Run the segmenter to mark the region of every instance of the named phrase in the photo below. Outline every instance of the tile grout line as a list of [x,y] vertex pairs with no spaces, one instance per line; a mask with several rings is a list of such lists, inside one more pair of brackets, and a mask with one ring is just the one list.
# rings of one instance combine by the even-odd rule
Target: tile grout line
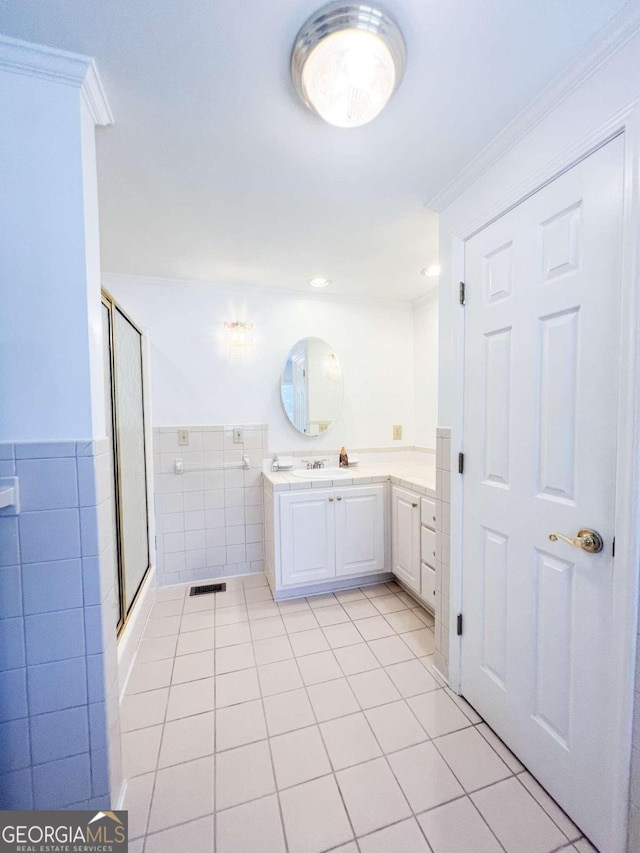
[[[404,799],[411,813],[415,820],[415,815],[406,795],[395,774],[388,760],[387,755],[379,742],[378,738],[370,724],[369,720],[366,715],[366,712],[357,696],[353,692],[353,690],[347,676],[344,672],[343,668],[339,661],[334,654],[333,655],[334,659],[343,673],[343,677],[346,679],[352,694],[353,694],[356,702],[360,708],[360,712],[356,712],[362,714],[366,724],[377,745],[381,752],[381,756],[379,756],[373,759],[367,759],[366,761],[360,762],[354,765],[350,765],[350,767],[342,768],[343,770],[347,770],[353,767],[360,766],[367,763],[371,760],[376,760],[380,757],[384,757],[386,764],[390,771],[399,788]],[[353,835],[356,842],[356,846],[360,849],[360,845],[358,843],[358,837],[352,822],[352,819],[346,804],[344,800],[343,792],[338,780],[337,775],[338,771],[335,769],[334,764],[329,751],[327,748],[326,743],[322,729],[320,724],[317,718],[317,715],[309,694],[308,690],[308,686],[305,682],[299,667],[297,663],[297,655],[294,659],[298,668],[308,701],[312,710],[313,716],[316,721],[316,725],[326,753],[332,770],[332,774],[335,783],[339,792],[340,798],[344,809],[350,824]],[[349,624],[353,625],[354,621],[349,613],[345,608],[345,614],[349,617],[349,621],[345,623],[338,623],[341,624]],[[381,669],[386,672],[386,667],[382,665],[379,659],[372,650],[371,650],[374,655],[378,661],[379,665],[377,669]],[[416,717],[416,720],[422,731],[426,733],[427,739],[431,739],[428,734],[420,723]],[[412,710],[404,698],[405,697],[400,696],[409,710],[410,713],[414,716]],[[328,641],[324,632],[324,627],[332,627],[319,625],[320,629],[328,644]],[[347,716],[352,716],[350,715],[343,715],[335,719],[343,719]],[[422,828],[418,821],[418,825],[421,833],[424,835]],[[397,634],[393,628],[393,626],[389,626],[394,630],[394,636],[397,636]],[[363,638],[364,643],[368,646],[367,641]],[[333,653],[334,649],[330,646],[330,651]],[[288,631],[287,626],[285,621],[285,630]],[[365,596],[366,601],[370,601],[370,599]],[[355,626],[354,626],[359,633],[359,629]],[[309,604],[309,609],[313,610]],[[325,682],[315,682],[318,683],[327,683]],[[392,704],[390,703],[382,703],[385,704]],[[414,650],[409,649],[410,652]],[[431,848],[427,841],[429,848]],[[376,707],[382,707],[380,706],[373,706]],[[379,614],[383,616],[385,614]],[[324,722],[330,722],[330,720]],[[392,700],[395,702],[396,700]]]
[[[379,749],[380,749],[385,761],[387,766],[393,777],[408,807],[411,814],[414,818],[418,824],[420,831],[425,838],[429,847],[431,846],[426,838],[426,836],[419,821],[417,821],[417,817],[413,810],[412,806],[409,802],[404,790],[400,784],[392,767],[391,766],[386,753],[382,748],[380,743],[375,732],[372,728],[370,723],[367,717],[366,718],[366,713],[356,695],[356,700],[361,707],[361,711],[360,711],[363,715],[367,725],[377,744]],[[337,777],[337,772],[334,767],[333,774],[334,778],[340,792],[340,795],[347,814],[348,818],[353,830],[353,826],[351,822],[351,816],[350,816],[342,795],[342,791],[339,784]],[[330,756],[325,743],[324,738],[322,735],[322,731],[318,723],[318,728],[322,739],[325,746],[325,749],[329,758],[330,763],[333,769],[333,763]],[[377,656],[373,650],[369,650],[374,654],[380,666],[378,668],[383,669],[386,673],[386,666],[382,664]],[[473,806],[477,809],[477,808],[466,791],[463,785],[457,780],[461,785],[462,790],[465,792],[465,796],[471,801]],[[415,717],[411,708],[406,701],[406,699],[402,696],[402,700],[408,708],[410,712]],[[431,738],[420,723],[420,721],[416,719],[421,728],[427,735],[427,740],[432,740]],[[378,760],[376,759],[370,759],[364,762],[360,762],[355,765],[350,765],[353,767],[368,763],[369,760]],[[346,609],[345,611],[349,617],[350,624],[353,624],[354,620]],[[417,657],[411,648],[407,646],[408,649],[414,654],[414,658],[418,659]],[[344,675],[344,671],[338,660],[338,664],[341,670],[343,670]],[[315,710],[311,704],[313,713],[315,717]],[[365,644],[369,647],[368,641],[364,640]],[[288,632],[288,629],[285,621],[285,628]],[[495,836],[493,832],[490,827],[488,827],[490,831]],[[310,702],[310,698],[308,695],[308,690],[307,692],[307,697]],[[347,768],[342,768],[346,770],[350,769],[348,766]],[[358,838],[357,837],[354,830],[354,837]],[[500,845],[504,851],[504,847],[500,844]],[[369,601],[369,599],[365,596],[366,600]],[[345,678],[349,679],[348,678],[345,673]],[[484,821],[484,818],[481,814],[481,816]],[[303,683],[304,685],[304,679],[302,679]],[[324,626],[320,626],[321,629]],[[302,673],[300,673],[300,674],[302,678]],[[457,778],[454,773],[454,777]],[[376,707],[381,707],[379,706],[373,706]],[[498,839],[497,839],[499,844],[500,843]],[[470,726],[472,725],[470,721]],[[357,626],[355,626],[357,630]],[[394,635],[397,636],[397,634]],[[334,657],[335,660],[335,654]],[[306,690],[306,684],[305,687]],[[382,615],[384,614],[379,614]],[[296,661],[297,663],[297,658]],[[435,691],[430,691],[433,692]],[[393,700],[396,701],[398,700]],[[386,827],[381,827],[384,828]],[[379,830],[374,830],[377,831]]]
[[[307,700],[310,705],[315,723],[310,726],[304,726],[299,729],[295,729],[282,733],[284,735],[292,733],[294,731],[300,731],[309,728],[317,727],[319,733],[326,753],[329,759],[329,763],[332,768],[332,774],[323,774],[310,780],[306,780],[300,783],[280,789],[277,782],[277,778],[275,774],[275,767],[273,759],[273,755],[271,749],[271,745],[269,742],[269,749],[271,760],[271,769],[273,774],[276,787],[276,792],[278,799],[283,830],[285,833],[285,844],[286,842],[286,831],[280,801],[280,790],[288,790],[305,784],[310,781],[314,781],[314,779],[322,778],[326,775],[332,775],[338,787],[342,800],[342,793],[336,777],[337,772],[333,767],[333,763],[326,748],[326,744],[322,735],[322,731],[313,705],[310,700],[310,696],[308,690],[309,685],[306,684],[301,672],[298,659],[303,657],[307,657],[309,655],[296,655],[292,658],[287,659],[295,661],[294,662],[302,683],[302,689],[304,689]],[[512,769],[506,765],[504,761],[497,751],[487,739],[483,737],[479,731],[484,741],[492,750],[509,771],[509,774],[506,778],[495,783],[491,783],[475,790],[469,793],[468,794],[462,785],[462,787],[464,794],[459,797],[456,797],[446,802],[451,802],[457,799],[471,799],[470,793],[475,793],[475,792],[492,786],[510,778],[517,778],[517,776],[525,771],[523,770],[516,773],[510,770]],[[254,667],[244,668],[247,669],[255,669],[259,688],[262,711],[265,718],[265,724],[266,722],[266,712],[264,702],[264,697],[261,683],[259,678],[258,669],[258,665],[255,661],[255,645],[256,640],[253,639],[253,635],[251,627],[254,622],[259,622],[261,619],[251,620],[248,614],[247,622],[249,629],[249,633],[252,639],[251,640],[252,651],[254,654]],[[387,756],[410,748],[411,748],[412,744],[407,747],[402,747],[387,754],[383,749],[381,757],[385,758],[393,776],[397,784],[399,785],[401,792],[406,800],[406,796],[402,787],[399,783],[395,774],[389,764]],[[456,731],[461,731],[467,728],[476,728],[485,722],[480,718],[478,722],[474,722],[464,710],[464,708],[457,706],[469,722],[469,725]],[[537,800],[526,788],[520,780],[518,780],[522,787],[526,789],[529,795],[536,805],[557,827],[564,834],[565,834]],[[311,655],[320,653],[330,651],[339,668],[343,673],[342,677],[346,680],[349,685],[348,678],[339,662],[337,661],[334,653],[335,649],[331,646],[329,649],[321,650],[321,652],[310,652]],[[383,707],[394,702],[401,701],[406,705],[410,713],[415,717],[414,713],[407,701],[407,697],[400,694],[400,700],[393,699],[392,702],[384,703],[380,705],[372,706],[374,708],[379,707]],[[286,637],[290,641],[290,637],[294,634],[303,632],[293,631],[289,631],[286,623],[283,618],[285,634],[276,635],[280,637]],[[423,814],[441,806],[447,803],[441,803],[433,807],[422,812],[416,813],[413,810],[410,804],[408,803],[410,812],[413,817],[416,818],[418,814]],[[372,710],[370,709],[364,709],[359,700],[356,699],[357,703],[360,707],[360,711],[355,713],[362,713],[366,721],[369,728],[372,728],[366,715],[366,710]],[[449,734],[453,734],[456,730],[454,732],[450,732],[440,735],[435,738],[431,738],[426,731],[426,741],[421,741],[421,743],[432,741],[433,742]],[[331,626],[324,626],[318,623],[317,625],[320,629],[326,642],[327,639],[324,630],[325,627],[333,627]],[[353,832],[353,827],[349,813],[343,799],[342,801]],[[367,760],[351,766],[353,767],[361,765],[377,759],[367,759]],[[353,618],[347,613],[349,619],[347,623],[336,623],[339,624],[353,624],[354,622]],[[386,672],[387,666],[381,664],[378,660],[379,666],[375,669],[383,669],[388,676]],[[381,748],[377,736],[373,730],[372,732],[373,736],[379,748]],[[293,612],[305,612],[309,611],[314,612],[312,608],[308,607],[298,611]],[[485,823],[487,823],[483,816],[479,811],[473,802],[473,799],[471,801]],[[412,659],[420,659],[410,647],[408,647],[414,656]],[[293,692],[290,690],[286,690],[272,695],[281,695],[288,692]],[[324,681],[316,682],[314,683],[322,684],[335,679],[331,678]],[[443,688],[440,685],[432,691],[427,691],[427,693],[431,693]],[[357,846],[359,847],[356,835],[354,830],[353,837]],[[215,755],[217,755],[217,737],[214,745]],[[270,743],[271,738],[277,735],[271,735],[267,733],[267,739]],[[245,802],[256,802],[254,801],[264,798],[262,797],[252,799]],[[236,672],[240,672],[245,670],[242,669],[238,670],[231,670],[229,674]],[[568,845],[563,844],[560,848],[555,848],[556,850],[563,849]],[[421,729],[425,730],[418,719],[417,721]],[[243,585],[243,593],[246,601],[246,592]],[[350,715],[342,715],[342,717],[338,717],[333,719],[340,719]],[[438,752],[449,767],[448,764],[438,749]],[[166,715],[167,711],[165,709],[165,723],[163,723],[163,728],[166,723]],[[454,778],[458,778],[455,773],[451,769]],[[429,670],[425,665],[425,670],[430,674],[431,674]],[[184,603],[181,617],[184,616]],[[220,648],[228,648],[233,646],[224,646]],[[285,661],[276,661],[273,663],[281,663]],[[214,808],[214,822],[215,820],[215,814],[217,813]],[[176,654],[174,657],[174,664],[175,662],[175,658],[179,656]],[[570,846],[572,842],[568,839],[568,843]],[[215,657],[216,646],[213,650]],[[368,645],[367,641],[363,639],[365,644]],[[260,742],[260,738],[258,741],[253,741],[253,743]],[[280,614],[279,618],[282,618],[283,614]],[[301,688],[293,688],[293,690],[297,690]],[[160,747],[158,755],[160,755],[161,747]],[[495,835],[491,829],[489,826],[490,831]],[[394,824],[390,824],[386,826],[396,825]],[[243,744],[240,746],[249,745],[247,744]],[[239,625],[244,623],[235,623]],[[231,644],[235,646],[240,644]],[[345,647],[336,647],[340,649]],[[238,705],[243,703],[234,703]],[[187,715],[191,717],[196,715]],[[189,823],[193,821],[188,821],[185,823]],[[422,832],[422,828],[419,823],[419,825]],[[375,830],[372,832],[376,832],[380,830]],[[365,835],[369,835],[373,833],[368,833]],[[401,821],[397,821],[396,823],[403,822]],[[271,617],[263,617],[267,619]],[[394,635],[398,635],[396,631]],[[150,691],[142,691],[146,693]],[[351,768],[343,768],[347,770]],[[273,796],[269,794],[265,796]],[[405,820],[408,818],[404,818],[401,820]],[[328,848],[332,850],[336,848]],[[236,806],[231,806],[230,809]],[[163,736],[164,734],[164,727],[163,729]],[[154,792],[155,790],[155,783],[154,785]],[[385,826],[380,829],[386,828]],[[385,614],[379,614],[383,616]],[[315,630],[314,628],[309,630]],[[416,695],[422,695],[421,693]],[[222,750],[225,752],[228,750]],[[179,763],[185,763],[184,761]],[[176,766],[175,764],[170,766]],[[243,805],[243,803],[237,805]],[[315,619],[315,612],[314,617]]]
[[[148,833],[151,817],[159,770],[159,764],[163,746],[165,733],[165,728],[167,721],[167,717],[171,695],[171,691],[175,666],[175,655],[172,661],[167,700],[164,712],[160,742],[156,759],[156,763],[151,793],[143,837],[143,852],[146,845],[146,837]],[[183,597],[180,616],[181,620],[184,612],[187,591],[185,587],[185,592]],[[149,612],[149,619],[153,610],[153,605]],[[131,670],[133,672],[133,665]]]
[[[309,693],[308,688],[296,659],[294,658],[307,700],[309,704],[318,732],[320,738],[331,769],[331,776],[335,785],[352,833],[352,839],[356,841],[356,846],[359,848],[357,841],[357,835],[354,828],[351,816],[344,800],[343,793],[338,782],[333,762],[329,751],[318,719],[317,714]],[[336,660],[338,667],[340,663]],[[287,630],[286,623],[285,624],[285,630]],[[337,845],[338,847],[343,845]]]
[[[27,715],[26,721],[29,743],[29,753],[30,765],[28,769],[29,786],[31,798],[32,808],[36,808],[33,772],[34,763],[33,758],[33,743],[31,722],[34,716],[32,713],[28,673],[29,669],[28,662],[26,634],[26,622],[24,580],[24,566],[22,556],[22,538],[20,534],[20,521],[19,516],[16,520],[17,546],[17,558],[20,574],[20,593],[22,638],[24,651],[24,673],[25,703]],[[12,444],[12,451],[13,471],[17,476],[17,461],[15,455],[15,444]],[[88,685],[88,675],[85,655],[85,676]],[[85,630],[83,613],[83,634]],[[77,486],[77,470],[76,472],[76,488]]]

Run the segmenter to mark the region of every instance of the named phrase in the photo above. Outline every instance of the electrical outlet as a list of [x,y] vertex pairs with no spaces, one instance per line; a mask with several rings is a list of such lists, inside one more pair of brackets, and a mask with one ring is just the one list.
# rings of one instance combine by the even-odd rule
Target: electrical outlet
[[393,428],[393,440],[401,440],[402,438],[402,432],[403,430],[402,425],[394,425]]
[[242,443],[243,441],[243,432],[242,428],[234,428],[233,431],[233,439],[234,443]]
[[189,446],[189,430],[185,429],[178,429],[178,446]]

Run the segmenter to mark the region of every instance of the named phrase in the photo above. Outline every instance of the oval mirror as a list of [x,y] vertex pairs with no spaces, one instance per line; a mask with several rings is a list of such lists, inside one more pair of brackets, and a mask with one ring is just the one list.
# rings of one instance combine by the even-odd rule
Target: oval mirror
[[331,346],[321,338],[309,337],[300,340],[292,348],[288,355],[281,379],[281,398],[286,413],[291,423],[300,433],[310,436],[317,436],[329,429],[338,416],[342,405],[343,397],[343,377],[339,361]]

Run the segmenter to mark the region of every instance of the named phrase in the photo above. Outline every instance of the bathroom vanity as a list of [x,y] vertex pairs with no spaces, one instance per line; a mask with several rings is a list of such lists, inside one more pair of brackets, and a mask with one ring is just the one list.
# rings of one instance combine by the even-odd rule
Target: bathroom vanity
[[[396,579],[425,605],[434,610],[436,590],[436,519],[435,460],[429,453],[389,454],[387,462],[371,462],[347,468],[324,468],[325,457],[293,470],[294,458],[287,457],[287,464],[292,470],[263,472],[264,567],[275,599],[292,598]],[[301,435],[313,437],[331,428],[340,413],[344,394],[342,372],[336,352],[325,340],[309,337],[296,342],[289,352],[281,377],[281,396],[284,412],[293,428]]]
[[296,597],[396,579],[429,608],[434,609],[436,580],[435,575],[436,533],[435,468],[429,463],[377,463],[350,469],[297,470],[286,472],[265,472],[263,476],[264,500],[265,570],[276,599]]

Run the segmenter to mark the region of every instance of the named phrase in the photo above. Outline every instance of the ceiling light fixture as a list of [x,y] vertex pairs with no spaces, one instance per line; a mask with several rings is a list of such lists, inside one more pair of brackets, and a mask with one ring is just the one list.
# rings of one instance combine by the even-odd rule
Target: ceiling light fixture
[[309,282],[310,285],[315,288],[323,288],[332,283],[329,279],[322,277],[313,277]]
[[438,264],[434,264],[420,270],[421,274],[428,277],[433,277],[441,275],[441,266]]
[[314,13],[301,28],[294,44],[291,59],[291,71],[296,90],[304,103],[328,123],[340,127],[358,127],[370,121],[380,113],[399,84],[403,76],[406,60],[405,44],[401,33],[394,21],[384,12],[366,3],[333,2]]

